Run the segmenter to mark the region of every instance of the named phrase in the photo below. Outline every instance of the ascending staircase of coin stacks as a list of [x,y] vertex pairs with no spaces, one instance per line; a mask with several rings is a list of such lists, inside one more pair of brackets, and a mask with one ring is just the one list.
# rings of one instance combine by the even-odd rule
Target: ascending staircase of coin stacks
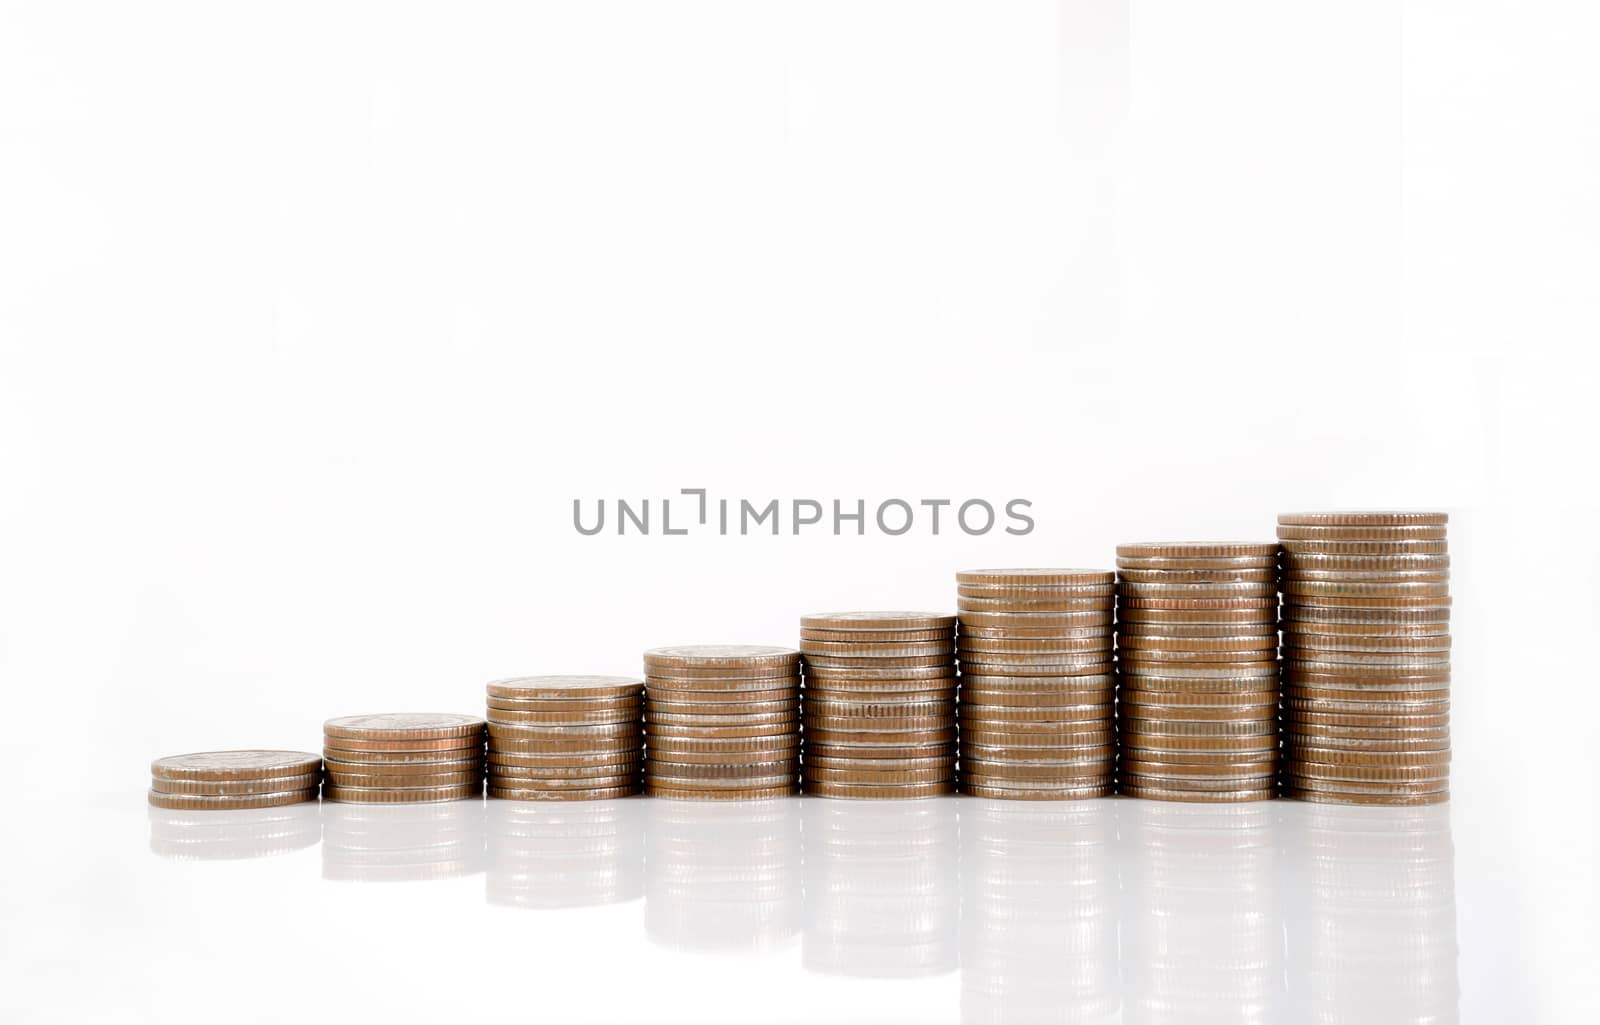
[[528,800],[597,800],[644,794],[669,798],[743,800],[807,793],[818,797],[923,798],[956,792],[998,800],[1083,798],[1110,793],[1170,801],[1242,803],[1282,795],[1326,804],[1435,804],[1449,799],[1451,639],[1447,515],[1429,511],[1282,514],[1276,543],[1162,543],[1119,545],[1116,570],[990,569],[957,573],[959,617],[931,612],[846,612],[803,616],[800,649],[741,645],[670,646],[645,652],[645,678],[550,675],[489,683],[486,716],[396,713],[328,719],[323,756],[281,751],[217,751],[158,759],[153,765],[149,804],[177,812],[263,808],[317,800],[410,805],[480,798],[488,766],[489,797]]

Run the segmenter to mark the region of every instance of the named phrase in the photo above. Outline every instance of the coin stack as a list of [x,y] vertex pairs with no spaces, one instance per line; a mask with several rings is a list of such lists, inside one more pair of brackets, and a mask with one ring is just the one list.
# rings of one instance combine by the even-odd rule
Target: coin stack
[[805,793],[827,797],[866,798],[920,798],[955,792],[957,751],[955,616],[934,613],[890,611],[817,614],[801,617],[801,643],[806,665],[804,775]]
[[800,653],[790,648],[743,645],[692,645],[650,649],[644,655],[646,678],[645,726],[646,732],[645,793],[666,798],[740,800],[793,795],[798,792],[800,737]]
[[231,810],[274,807],[316,800],[322,776],[322,759],[312,753],[276,750],[233,750],[186,754],[159,758],[151,764],[152,782],[147,802],[156,808],[183,811],[206,810]]
[[487,684],[488,794],[495,798],[522,800],[603,800],[638,794],[643,753],[642,710],[644,689],[638,677],[555,675],[502,679]]
[[960,684],[961,777],[964,793],[987,798],[1046,800],[1106,796],[1112,792],[1115,764],[1113,633],[1115,577],[1111,571],[1076,569],[983,569],[958,573]]
[[1439,803],[1448,799],[1449,758],[1450,610],[1447,514],[1436,512],[1351,512],[1281,514],[1278,532],[1283,551],[1284,787],[1285,796],[1326,803],[1408,805]]
[[421,713],[382,713],[329,719],[324,725],[324,760],[327,772],[326,799],[351,803],[420,803],[475,798],[483,794],[484,720],[468,715]]
[[1276,544],[1149,543],[1118,545],[1118,658],[1121,677],[1119,787],[1124,794],[1154,799],[1197,802],[1233,802],[1272,798],[1276,787],[1278,694]]

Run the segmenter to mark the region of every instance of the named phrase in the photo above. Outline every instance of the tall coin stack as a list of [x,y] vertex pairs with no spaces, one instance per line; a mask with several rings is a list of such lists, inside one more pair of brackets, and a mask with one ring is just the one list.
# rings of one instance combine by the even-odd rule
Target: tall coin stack
[[1278,696],[1276,544],[1151,543],[1118,545],[1118,659],[1121,678],[1119,788],[1130,796],[1189,802],[1228,802],[1271,799],[1276,789]]
[[1111,571],[1086,569],[983,569],[958,573],[960,690],[961,778],[965,793],[989,798],[1047,800],[1104,796],[1112,793],[1115,767],[1113,632],[1115,577]]
[[646,677],[645,727],[646,731],[645,792],[652,797],[741,800],[798,794],[800,738],[800,652],[789,648],[743,645],[692,645],[651,649],[644,654]]
[[957,752],[955,617],[934,612],[832,612],[801,617],[801,645],[806,665],[804,791],[816,796],[855,798],[920,798],[955,792]]
[[517,800],[602,800],[638,794],[643,751],[642,714],[644,686],[638,678],[610,676],[556,675],[501,679],[487,684],[488,754],[488,790],[490,797]]
[[159,758],[151,764],[152,782],[147,802],[155,808],[181,811],[268,808],[317,800],[322,774],[322,759],[312,753],[276,750],[233,750],[186,754]]
[[1438,512],[1287,513],[1279,517],[1278,533],[1283,550],[1284,788],[1286,796],[1327,803],[1409,805],[1439,803],[1449,799],[1450,609],[1447,514]]
[[424,803],[481,797],[483,791],[484,719],[466,715],[421,713],[384,713],[333,718],[324,723],[324,761],[328,778],[323,795],[327,800],[354,803]]

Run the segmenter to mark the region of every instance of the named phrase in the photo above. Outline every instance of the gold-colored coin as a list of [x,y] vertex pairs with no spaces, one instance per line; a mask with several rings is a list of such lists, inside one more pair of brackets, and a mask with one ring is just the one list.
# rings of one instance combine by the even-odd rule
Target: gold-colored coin
[[645,796],[679,800],[709,800],[742,801],[761,800],[798,795],[800,791],[799,783],[770,786],[759,786],[728,788],[682,787],[646,780],[643,791]]
[[803,786],[811,784],[845,784],[891,786],[953,782],[956,776],[954,764],[925,768],[898,767],[892,760],[882,760],[890,764],[884,768],[835,768],[807,765],[804,772]]
[[883,680],[888,681],[906,681],[913,680],[924,681],[950,679],[956,677],[956,668],[953,659],[939,665],[927,667],[895,667],[873,668],[868,667],[836,668],[813,665],[807,667],[806,681],[820,680],[865,681]]
[[1204,762],[1160,761],[1124,757],[1119,764],[1122,772],[1139,777],[1186,777],[1190,776],[1235,779],[1269,779],[1275,775],[1278,759],[1270,755],[1262,758],[1217,760]]
[[1104,601],[1115,595],[1115,583],[1084,585],[977,584],[962,584],[957,587],[958,597],[996,600],[1043,601],[1094,599]]
[[1259,628],[1277,625],[1277,608],[1265,606],[1242,609],[1226,608],[1154,608],[1123,606],[1118,609],[1119,631],[1128,624],[1159,624],[1164,626],[1176,624],[1194,624],[1220,626],[1242,625]]
[[1239,790],[1210,791],[1119,785],[1118,792],[1129,797],[1154,800],[1189,803],[1236,803],[1269,800],[1275,796],[1274,787],[1262,787]]
[[410,773],[398,774],[365,774],[330,770],[327,779],[329,786],[394,789],[446,787],[473,784],[482,781],[484,774],[481,769],[459,772],[448,772],[425,774]]
[[482,736],[484,720],[476,716],[440,713],[382,713],[339,717],[324,722],[324,737],[329,738],[347,738],[354,741],[421,741],[455,739],[468,740]]
[[1112,796],[1115,791],[1111,785],[1080,787],[1067,786],[1036,790],[1029,790],[1010,787],[981,785],[963,780],[960,791],[971,796],[994,800],[1024,800],[1047,801],[1102,798]]
[[643,681],[636,677],[581,675],[548,675],[506,678],[492,681],[486,685],[487,696],[494,699],[537,700],[615,700],[635,697],[642,693]]
[[811,614],[800,617],[802,629],[857,630],[883,631],[888,630],[934,630],[954,627],[956,620],[955,616],[939,613],[911,611],[860,611]]
[[1278,578],[1278,570],[1274,564],[1260,567],[1243,569],[1237,568],[1178,569],[1119,568],[1117,574],[1119,582],[1132,584],[1209,585],[1242,583],[1254,586],[1274,585]]
[[941,796],[956,793],[957,789],[954,779],[947,781],[898,785],[839,783],[819,781],[807,781],[804,785],[804,793],[819,797],[857,799],[915,799]]
[[861,747],[922,746],[953,743],[957,740],[957,728],[952,718],[932,727],[884,728],[881,721],[876,728],[833,728],[821,725],[809,726],[804,735],[805,749],[823,745]]
[[1087,586],[1112,584],[1115,575],[1109,570],[1068,568],[987,568],[972,570],[958,571],[956,575],[958,584],[968,585]]
[[697,738],[746,738],[765,737],[780,734],[799,735],[799,720],[789,720],[779,723],[760,723],[745,725],[698,724],[688,725],[652,722],[647,725],[646,738],[647,747],[656,744],[659,738],[666,737]]
[[906,658],[947,657],[954,647],[954,639],[925,642],[868,643],[801,640],[802,655],[808,660],[817,657],[867,657]]
[[1447,555],[1449,542],[1441,538],[1416,540],[1286,539],[1279,539],[1286,556],[1295,557],[1306,555],[1374,557]]
[[283,793],[317,788],[321,781],[321,772],[313,772],[291,776],[248,779],[208,780],[152,778],[151,791],[166,794],[183,794],[201,796],[235,796]]
[[1432,511],[1386,511],[1350,511],[1282,513],[1277,518],[1279,525],[1343,527],[1374,527],[1445,526],[1448,522],[1448,513]]
[[1299,540],[1334,541],[1365,541],[1444,540],[1447,536],[1447,527],[1443,525],[1346,526],[1308,526],[1280,524],[1276,530],[1280,542]]
[[809,628],[801,628],[801,641],[886,643],[948,642],[956,635],[953,627],[925,630],[836,630]]
[[1430,793],[1401,795],[1357,794],[1308,791],[1285,785],[1284,796],[1289,799],[1318,803],[1358,805],[1415,806],[1447,803],[1449,799],[1449,790]]
[[1274,579],[1263,581],[1210,582],[1177,582],[1169,581],[1151,582],[1124,580],[1118,584],[1119,601],[1148,600],[1165,600],[1188,603],[1195,600],[1227,602],[1229,606],[1241,600],[1276,600],[1278,585]]
[[489,696],[486,700],[486,709],[495,710],[562,712],[608,712],[640,708],[644,697],[642,683],[639,692],[624,698],[605,698],[601,699],[540,697],[526,698],[514,698]]
[[682,762],[651,758],[645,765],[645,771],[650,778],[658,780],[740,780],[769,777],[793,777],[800,771],[800,759],[797,752],[793,757],[759,762]]
[[737,721],[749,721],[749,717],[798,712],[801,704],[801,693],[797,691],[792,694],[776,700],[744,703],[718,702],[705,703],[674,699],[652,698],[647,705],[647,713],[653,720],[664,716],[705,716],[714,721],[732,716],[737,717]]
[[1046,706],[983,705],[963,702],[960,711],[960,720],[963,724],[971,722],[1043,724],[1061,722],[1110,721],[1114,713],[1114,706],[1110,703]]
[[562,801],[607,800],[633,796],[641,791],[638,783],[632,783],[621,786],[589,789],[545,790],[508,789],[489,786],[487,792],[489,798],[530,801]]
[[872,655],[856,657],[824,656],[807,656],[805,662],[807,668],[839,669],[916,668],[948,666],[954,664],[955,654],[953,647],[941,654],[924,656],[898,657],[883,657]]
[[151,763],[151,773],[154,778],[177,780],[189,779],[196,780],[259,779],[302,775],[316,772],[321,768],[322,757],[309,752],[286,750],[246,749],[202,752],[161,757]]
[[1000,637],[962,636],[955,650],[963,657],[971,653],[988,652],[1035,654],[1054,654],[1088,652],[1098,652],[1109,653],[1113,646],[1113,634],[1108,630],[1097,635],[1077,638]]
[[1111,661],[1085,661],[1073,663],[1058,662],[1042,663],[985,659],[981,661],[970,660],[962,662],[963,676],[1010,677],[1033,677],[1040,678],[1101,676],[1110,674],[1118,667]]
[[1123,702],[1120,714],[1123,719],[1138,729],[1146,722],[1246,722],[1277,721],[1279,705],[1274,701],[1254,704],[1241,704],[1229,706],[1163,705],[1140,702]]
[[797,649],[758,645],[685,645],[651,648],[643,656],[645,666],[677,671],[687,668],[710,669],[742,668],[753,669],[759,668],[780,669],[793,666],[799,662],[800,654]]
[[449,759],[390,761],[373,758],[345,758],[331,757],[326,760],[325,767],[328,773],[340,772],[360,774],[423,775],[439,773],[467,772],[480,768],[484,763],[484,756],[479,752],[473,752],[470,757]]
[[962,692],[962,701],[977,706],[1010,706],[1020,708],[1049,708],[1063,706],[1094,705],[1110,705],[1115,695],[1115,687],[1102,684],[1089,688],[1058,688],[1026,690],[1015,688],[992,689],[973,686],[965,687]]
[[963,617],[969,613],[1008,613],[1031,614],[1051,613],[1066,614],[1083,612],[1092,613],[1105,612],[1113,607],[1114,596],[1108,595],[1104,597],[1080,598],[1037,598],[1033,599],[958,597],[956,606]]
[[1222,647],[1236,638],[1257,643],[1266,639],[1277,639],[1279,627],[1274,618],[1248,623],[1238,623],[1126,622],[1119,624],[1117,631],[1118,642],[1128,639],[1136,639],[1142,642],[1200,643],[1216,641]]
[[1188,543],[1138,543],[1118,544],[1116,551],[1117,558],[1164,558],[1209,559],[1247,557],[1260,558],[1277,558],[1278,544],[1271,543],[1192,542]]
[[288,792],[242,795],[222,795],[218,796],[168,793],[151,790],[146,794],[149,805],[162,809],[186,811],[212,811],[263,808],[303,803],[317,800],[318,792],[316,787]]
[[500,724],[585,725],[597,725],[638,721],[642,710],[637,706],[609,710],[557,711],[518,709],[489,708],[487,713],[489,722]]

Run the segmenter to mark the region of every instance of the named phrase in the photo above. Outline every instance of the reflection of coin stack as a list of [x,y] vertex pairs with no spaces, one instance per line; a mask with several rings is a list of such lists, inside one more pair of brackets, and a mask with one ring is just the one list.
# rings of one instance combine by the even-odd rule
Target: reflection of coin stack
[[965,793],[993,798],[1046,800],[1103,796],[1111,794],[1115,764],[1113,643],[1114,575],[1110,571],[1066,569],[998,569],[958,572],[961,679],[960,710],[962,787]]
[[643,896],[644,801],[621,799],[555,803],[491,802],[487,808],[488,867],[485,896],[490,904],[527,908],[560,908],[592,906],[630,901]]
[[792,795],[798,792],[800,729],[800,654],[791,648],[742,645],[694,645],[651,649],[646,652],[646,737],[645,790],[652,797],[738,800]]
[[307,800],[286,806],[236,810],[195,812],[152,807],[148,809],[150,828],[150,847],[153,853],[177,860],[243,860],[279,854],[314,846],[321,837],[320,806],[316,801]]
[[645,922],[652,941],[672,948],[697,951],[744,952],[774,949],[792,942],[798,930],[801,910],[801,848],[799,802],[780,799],[720,803],[667,801],[644,802],[648,810]]
[[1121,677],[1119,788],[1130,796],[1193,802],[1231,802],[1271,798],[1276,788],[1278,699],[1276,545],[1270,544],[1159,543],[1118,545],[1118,658]]
[[953,616],[918,612],[847,612],[802,616],[801,625],[806,668],[804,781],[806,793],[824,797],[897,798],[924,797],[954,792],[956,763],[956,678]]
[[629,796],[638,793],[643,749],[642,722],[643,686],[639,678],[563,675],[511,678],[487,684],[488,754],[488,790],[490,797],[518,800],[597,800]]
[[886,801],[860,802],[804,801],[805,905],[802,962],[806,970],[825,974],[880,978],[922,977],[956,970],[960,962],[959,833],[956,802],[939,800],[906,804]]
[[152,782],[147,799],[152,807],[176,811],[224,811],[285,806],[316,800],[321,779],[322,759],[308,752],[273,750],[229,750],[160,757],[151,764]]
[[1117,1020],[1120,1006],[1114,803],[1102,801],[1018,806],[992,801],[963,801],[961,812],[963,901],[961,910],[962,950],[961,956],[962,1020],[967,1025],[990,1023],[1111,1022]]
[[1122,822],[1125,907],[1121,948],[1125,987],[1124,1020],[1129,1025],[1170,1022],[1194,1025],[1282,1021],[1282,921],[1277,913],[1275,804],[1197,805],[1126,801],[1117,808]]
[[1287,923],[1288,981],[1297,1021],[1444,1023],[1458,1021],[1459,999],[1452,844],[1447,806],[1390,809],[1289,804],[1283,807],[1289,821],[1288,850],[1295,877]]
[[324,757],[328,780],[323,796],[329,800],[356,803],[423,803],[481,797],[483,786],[484,720],[473,716],[429,713],[383,713],[329,719],[324,726]]
[[390,804],[336,803],[324,807],[323,878],[333,881],[402,882],[455,878],[475,874],[484,868],[484,801],[402,802]]
[[1285,795],[1331,803],[1412,804],[1438,803],[1448,799],[1450,644],[1449,562],[1445,513],[1362,512],[1281,514],[1278,531],[1283,550]]

